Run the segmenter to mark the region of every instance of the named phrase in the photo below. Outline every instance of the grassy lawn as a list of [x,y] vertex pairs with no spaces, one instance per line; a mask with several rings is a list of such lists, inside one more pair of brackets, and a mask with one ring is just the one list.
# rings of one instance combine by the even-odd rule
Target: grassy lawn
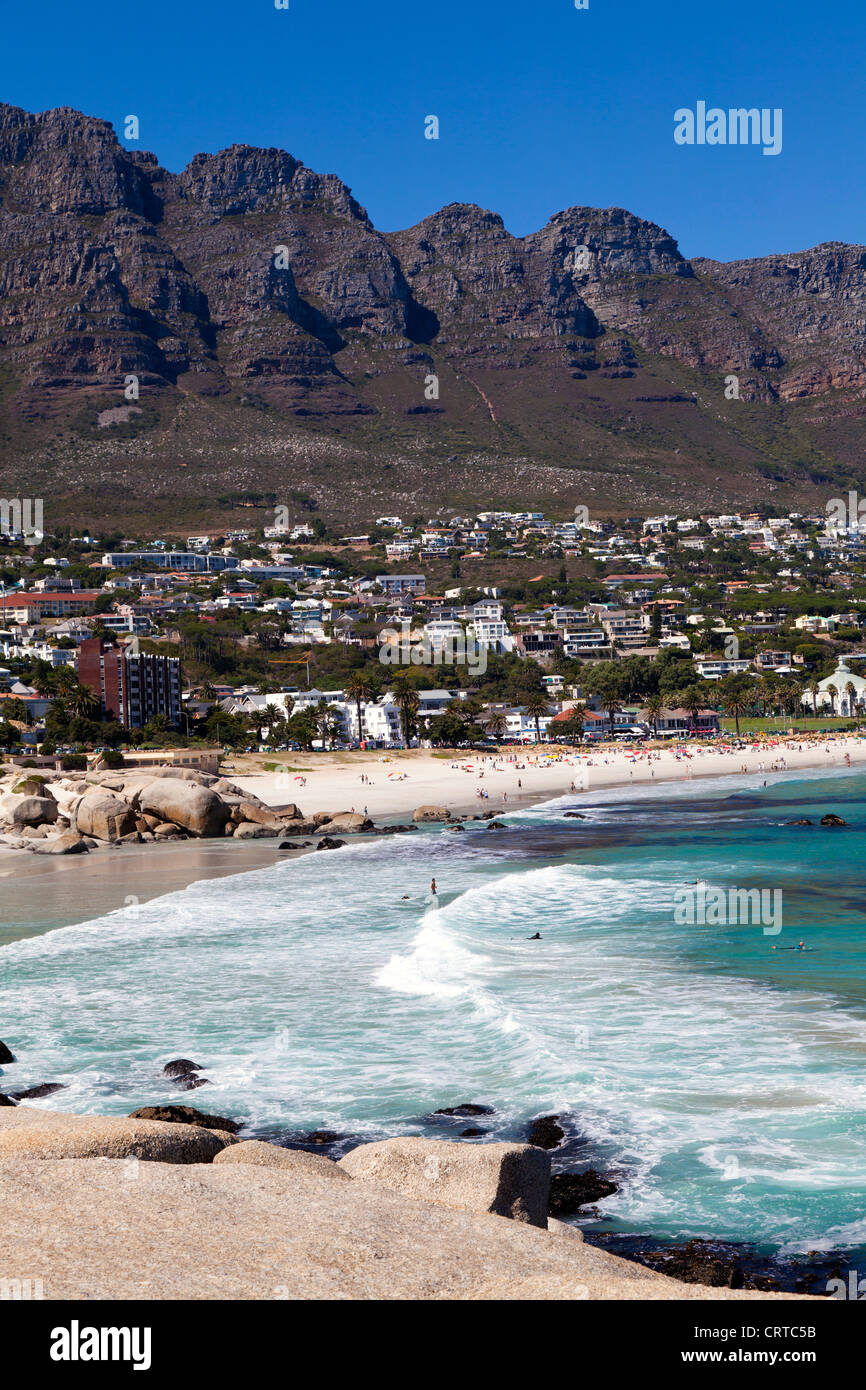
[[[824,732],[841,729],[854,730],[856,726],[850,718],[798,718],[793,719],[786,716],[782,718],[775,717],[747,718],[741,717],[739,722],[741,734],[754,734],[764,732],[782,734],[792,727],[797,731],[808,732]],[[722,731],[730,733],[736,733],[736,725],[734,719],[722,718],[721,723]]]

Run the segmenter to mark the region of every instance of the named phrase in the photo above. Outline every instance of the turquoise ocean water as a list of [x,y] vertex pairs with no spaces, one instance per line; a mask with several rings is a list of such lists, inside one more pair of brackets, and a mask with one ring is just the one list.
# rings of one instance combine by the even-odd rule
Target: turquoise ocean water
[[[575,796],[505,817],[506,830],[419,831],[201,884],[139,906],[0,948],[0,1019],[22,1062],[13,1069],[16,1087],[53,1079],[69,1085],[43,1104],[52,1109],[123,1114],[138,1106],[175,1100],[246,1119],[261,1136],[290,1138],[317,1127],[367,1139],[412,1132],[454,1137],[470,1122],[492,1138],[522,1136],[533,1115],[563,1114],[569,1140],[557,1163],[615,1170],[622,1189],[601,1204],[591,1229],[671,1239],[699,1236],[749,1242],[766,1252],[863,1251],[866,1237],[866,777],[856,774],[736,778]],[[783,917],[778,936],[753,925],[678,925],[673,893],[699,879],[712,886],[781,890]],[[158,1072],[176,1055],[203,1063],[212,1084],[190,1095],[169,1094]],[[427,1119],[434,1109],[468,1101],[495,1106],[495,1114],[471,1121]],[[852,828],[831,830],[816,824],[827,810],[843,815]],[[817,822],[810,828],[785,824],[804,815]],[[441,891],[434,901],[427,890],[434,873]],[[564,818],[569,807],[585,813],[585,821]]]

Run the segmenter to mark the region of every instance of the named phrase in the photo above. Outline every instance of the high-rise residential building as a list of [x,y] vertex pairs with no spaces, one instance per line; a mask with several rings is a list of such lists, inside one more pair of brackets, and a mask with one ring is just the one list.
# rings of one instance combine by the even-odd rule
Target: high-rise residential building
[[172,726],[179,726],[181,707],[181,666],[179,658],[137,652],[133,643],[126,647],[113,646],[97,638],[82,641],[79,649],[78,676],[80,683],[89,687],[98,698],[105,714],[129,728],[141,728],[157,715],[164,715]]

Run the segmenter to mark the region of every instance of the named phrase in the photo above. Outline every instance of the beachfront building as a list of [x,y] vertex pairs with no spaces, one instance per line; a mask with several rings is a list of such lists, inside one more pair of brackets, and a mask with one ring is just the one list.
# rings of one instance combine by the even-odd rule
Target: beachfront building
[[663,708],[654,721],[650,721],[647,710],[642,711],[641,718],[657,733],[658,737],[687,737],[694,734],[696,721],[698,736],[714,736],[720,732],[720,717],[717,711],[708,709],[698,710],[695,721],[689,711],[683,708]]
[[109,718],[115,719],[128,728],[141,728],[157,715],[164,715],[171,726],[178,726],[181,708],[181,663],[177,657],[140,653],[131,645],[124,647],[110,645],[97,638],[91,638],[81,643],[78,656],[78,675],[80,683],[90,688],[99,701],[102,712]]
[[802,705],[816,714],[822,712],[832,715],[849,716],[866,709],[866,680],[849,669],[844,657],[841,657],[835,671],[829,676],[818,682],[817,694],[808,689],[804,691],[801,700]]

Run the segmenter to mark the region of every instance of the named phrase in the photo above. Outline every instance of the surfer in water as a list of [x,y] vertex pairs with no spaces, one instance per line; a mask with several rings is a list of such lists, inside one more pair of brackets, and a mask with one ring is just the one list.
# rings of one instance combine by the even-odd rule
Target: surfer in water
[[542,939],[540,932],[526,939],[533,940],[538,940]]
[[432,895],[436,896],[438,895],[436,882],[435,877],[431,881],[431,885],[430,890]]

